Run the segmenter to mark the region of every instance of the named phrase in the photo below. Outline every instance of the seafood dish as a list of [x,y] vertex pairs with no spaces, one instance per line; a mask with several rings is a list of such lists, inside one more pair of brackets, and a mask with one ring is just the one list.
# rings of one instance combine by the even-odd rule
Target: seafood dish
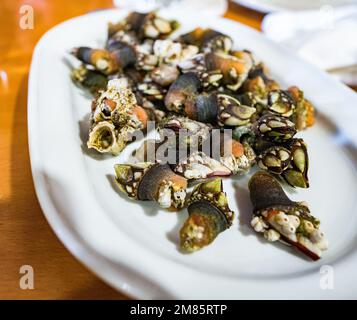
[[[234,213],[229,206],[230,201],[223,189],[223,179],[237,175],[252,175],[248,185],[253,209],[250,222],[252,230],[263,235],[266,240],[272,242],[279,241],[291,246],[312,260],[317,260],[328,246],[326,238],[320,230],[320,220],[311,215],[306,202],[293,202],[283,190],[282,184],[289,188],[310,188],[308,145],[299,134],[313,125],[315,121],[315,109],[299,87],[293,86],[282,88],[279,83],[270,76],[267,66],[248,49],[236,48],[231,37],[217,30],[199,27],[185,34],[179,34],[179,22],[161,17],[155,12],[144,13],[132,12],[124,20],[108,25],[108,35],[104,48],[76,47],[70,53],[81,63],[73,68],[70,75],[75,84],[92,95],[91,111],[87,147],[95,152],[117,156],[133,141],[141,141],[141,146],[134,151],[132,161],[116,163],[113,171],[114,179],[120,192],[135,201],[150,201],[164,209],[188,215],[179,233],[181,251],[193,252],[208,246],[224,231],[229,229],[239,212]],[[157,133],[155,139],[147,139],[147,133],[153,129]]]
[[309,257],[314,260],[318,260],[321,256],[322,251],[327,250],[327,241],[319,226],[321,221],[310,214],[310,210],[305,202],[295,202],[289,199],[276,179],[266,172],[257,172],[250,178],[249,185],[250,195],[253,206],[253,216],[251,224],[255,231],[263,234],[266,239],[273,242],[278,240],[293,246]]

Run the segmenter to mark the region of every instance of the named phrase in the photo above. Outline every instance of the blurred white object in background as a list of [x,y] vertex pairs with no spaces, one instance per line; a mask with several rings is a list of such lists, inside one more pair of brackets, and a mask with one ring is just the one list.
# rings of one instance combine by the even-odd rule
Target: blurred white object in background
[[161,8],[168,8],[174,10],[178,10],[182,11],[184,9],[190,10],[190,12],[197,12],[197,14],[220,16],[226,12],[227,8],[227,0],[114,0],[114,3],[117,7],[135,11],[143,12],[147,12],[153,10]]
[[330,72],[349,84],[357,85],[357,43],[356,39],[357,29],[357,5],[351,5],[336,8],[324,5],[318,10],[300,11],[296,12],[290,11],[269,14],[264,19],[262,25],[263,32],[270,38],[296,52],[305,59],[322,69]]
[[290,10],[305,10],[316,9],[323,5],[339,6],[353,3],[357,3],[357,0],[232,0],[232,1],[242,5],[249,8],[265,13],[281,11]]

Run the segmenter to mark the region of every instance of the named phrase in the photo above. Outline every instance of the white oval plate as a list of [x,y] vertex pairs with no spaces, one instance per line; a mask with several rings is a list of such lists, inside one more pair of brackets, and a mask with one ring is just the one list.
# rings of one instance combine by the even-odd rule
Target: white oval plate
[[67,53],[72,47],[81,45],[104,46],[107,22],[120,20],[127,12],[111,10],[89,14],[67,21],[49,31],[39,42],[34,52],[29,83],[28,113],[29,137],[32,171],[37,194],[43,210],[52,228],[70,251],[101,278],[114,287],[134,297],[141,298],[273,299],[280,298],[357,298],[356,267],[357,260],[356,249],[357,222],[356,207],[357,185],[355,149],[357,138],[356,122],[357,116],[357,95],[329,76],[301,60],[248,27],[220,18],[209,20],[177,12],[164,14],[178,17],[182,23],[182,32],[199,25],[211,27],[227,33],[233,37],[237,46],[251,49],[270,66],[273,76],[285,86],[294,84],[300,86],[320,111],[316,126],[299,135],[307,141],[311,160],[310,177],[312,187],[308,190],[297,190],[290,195],[297,200],[306,200],[310,205],[313,214],[321,218],[323,229],[330,241],[330,248],[319,262],[311,262],[284,245],[268,243],[253,232],[247,223],[251,211],[246,176],[223,181],[232,209],[238,213],[232,228],[221,234],[211,246],[193,254],[182,254],[178,249],[178,232],[187,214],[185,209],[178,214],[159,210],[154,204],[131,201],[122,196],[113,185],[113,164],[124,160],[139,142],[130,145],[120,157],[104,156],[88,150],[83,143],[87,135],[91,99],[73,84],[69,77],[69,64],[73,62]]

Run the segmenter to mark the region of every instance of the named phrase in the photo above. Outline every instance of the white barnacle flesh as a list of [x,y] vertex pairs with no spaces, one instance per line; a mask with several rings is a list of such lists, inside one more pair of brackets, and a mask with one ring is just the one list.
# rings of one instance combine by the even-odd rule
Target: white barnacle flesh
[[174,185],[172,181],[164,181],[161,185],[159,189],[158,194],[157,201],[160,206],[161,207],[167,209],[172,207],[177,208],[179,208],[183,207],[184,203],[185,203],[186,193],[185,189],[180,189],[175,191]]
[[193,179],[204,179],[208,177],[217,176],[229,176],[232,172],[227,167],[223,165],[218,161],[206,155],[202,151],[194,153],[188,158],[180,163],[175,169],[176,172],[183,174],[185,178],[190,180]]
[[186,190],[182,189],[181,190],[175,191],[173,193],[173,203],[175,207],[176,208],[180,208],[184,206],[186,197]]
[[234,154],[230,154],[221,156],[220,161],[220,163],[227,167],[227,168],[231,170],[234,175],[238,174],[247,173],[251,168],[255,162],[256,156],[254,151],[251,146],[246,143],[243,144],[244,149],[244,153],[243,154],[239,156],[235,156]]
[[[270,226],[273,227],[274,231],[280,234],[286,238],[294,243],[298,243],[299,244],[308,250],[320,257],[322,252],[328,248],[328,243],[323,233],[312,222],[305,218],[301,217],[301,215],[290,214],[286,212],[282,211],[277,211],[277,213],[268,215],[265,218]],[[269,240],[268,233],[265,237]],[[274,238],[271,234],[270,238]]]
[[280,239],[280,235],[277,231],[273,229],[269,229],[269,230],[264,231],[264,238],[271,242],[274,242]]
[[264,232],[268,227],[268,226],[261,217],[257,216],[255,216],[251,221],[251,225],[256,232]]
[[244,173],[248,171],[251,167],[252,163],[248,158],[248,157],[244,154],[237,158],[232,155],[230,155],[225,157],[221,157],[220,162],[225,166],[232,171],[233,174]]
[[191,58],[198,53],[199,49],[198,47],[190,45],[184,45],[178,42],[173,41],[168,39],[164,40],[155,40],[153,47],[154,55],[158,57],[161,62],[168,63],[177,64],[182,61]]
[[170,183],[165,183],[161,185],[159,189],[158,199],[157,200],[161,208],[169,208],[171,207],[171,203],[172,191]]

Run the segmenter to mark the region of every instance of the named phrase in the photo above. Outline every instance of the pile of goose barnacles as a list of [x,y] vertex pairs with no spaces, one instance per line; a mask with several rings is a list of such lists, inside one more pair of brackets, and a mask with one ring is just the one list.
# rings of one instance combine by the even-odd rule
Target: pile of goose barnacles
[[[87,146],[101,153],[120,154],[138,132],[145,134],[150,123],[154,121],[159,137],[155,140],[145,140],[135,154],[136,163],[123,163],[115,165],[116,181],[121,191],[132,199],[157,202],[163,209],[178,210],[186,206],[189,214],[180,232],[181,248],[186,251],[195,251],[212,243],[218,234],[231,227],[235,213],[229,208],[227,196],[223,190],[222,177],[247,173],[256,166],[263,170],[254,174],[250,180],[249,187],[253,209],[251,225],[256,232],[262,233],[268,241],[281,241],[296,248],[314,260],[318,260],[323,250],[327,249],[327,241],[319,228],[319,220],[311,215],[306,203],[291,201],[281,188],[280,181],[296,188],[309,188],[308,172],[309,162],[306,142],[294,135],[314,124],[314,109],[301,90],[294,86],[284,89],[268,75],[267,67],[248,50],[234,50],[232,39],[227,35],[211,29],[197,28],[188,33],[174,37],[173,33],[180,27],[178,22],[165,19],[152,12],[145,14],[133,12],[117,24],[110,24],[105,48],[78,47],[72,50],[72,54],[83,63],[72,71],[71,76],[74,82],[94,94]],[[190,184],[195,184],[192,192],[187,192]]]

